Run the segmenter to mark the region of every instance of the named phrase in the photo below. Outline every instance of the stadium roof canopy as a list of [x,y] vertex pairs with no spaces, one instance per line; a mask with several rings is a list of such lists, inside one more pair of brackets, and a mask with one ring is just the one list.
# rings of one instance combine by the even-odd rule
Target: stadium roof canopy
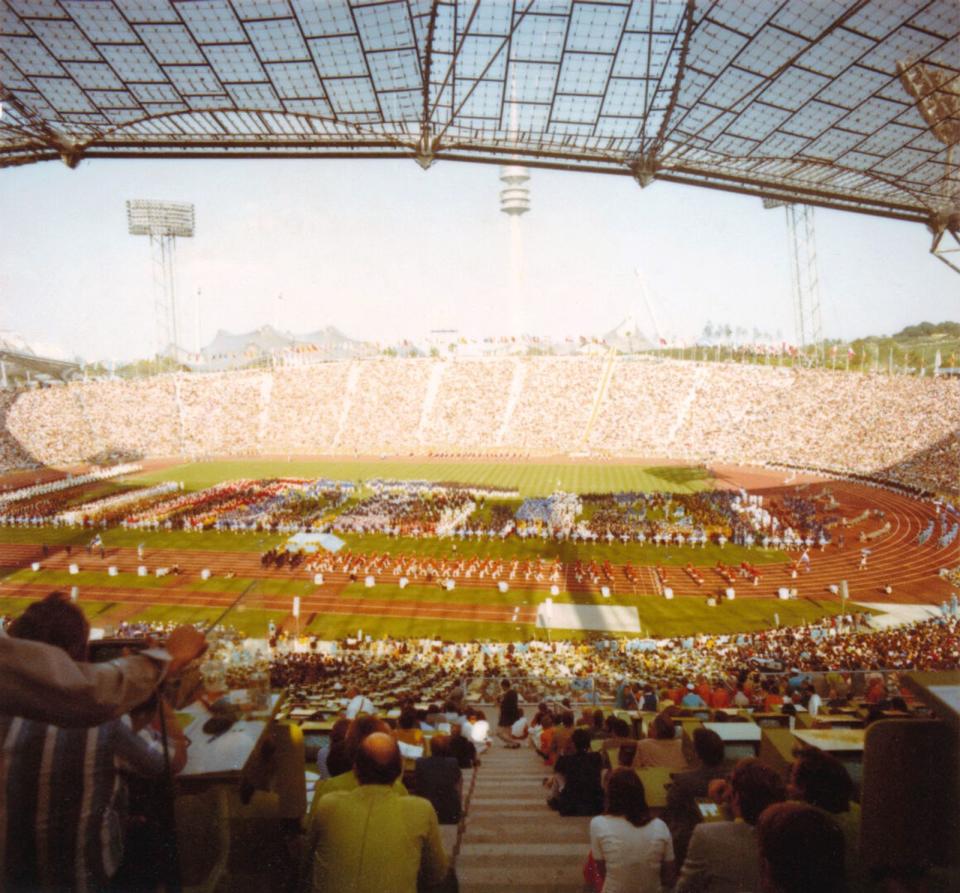
[[788,202],[813,204],[911,220],[956,231],[960,185],[960,4],[955,0],[422,0],[0,0],[0,166],[60,158],[72,166],[85,157],[410,157],[427,166],[436,159],[506,163],[631,175],[644,186],[655,179],[716,187]]

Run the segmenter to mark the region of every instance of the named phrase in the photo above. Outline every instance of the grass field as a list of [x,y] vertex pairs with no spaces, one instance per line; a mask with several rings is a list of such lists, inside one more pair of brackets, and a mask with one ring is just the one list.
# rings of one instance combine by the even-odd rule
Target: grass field
[[[794,601],[746,600],[720,603],[719,607],[707,607],[705,599],[685,598],[668,602],[652,596],[615,595],[607,601],[592,593],[561,593],[553,602],[624,604],[636,607],[644,636],[671,637],[700,633],[727,634],[760,630],[777,624],[796,625],[840,612],[838,602],[803,599]],[[342,614],[314,614],[305,612],[301,619],[304,631],[330,639],[355,634],[360,627],[369,636],[430,637],[456,641],[479,639],[515,641],[546,637],[545,631],[527,623],[448,620],[420,617],[405,618]],[[164,604],[163,579],[139,578],[137,584],[156,591],[155,601],[146,607],[105,600],[103,590],[132,583],[129,575],[109,578],[104,574],[65,575],[44,570],[38,574],[20,572],[7,580],[43,582],[52,589],[79,586],[79,602],[94,627],[110,629],[123,620],[156,620],[208,624],[224,612],[222,607]],[[250,637],[264,638],[269,622],[294,624],[288,610],[267,608],[265,598],[306,596],[314,588],[304,581],[216,579],[191,584],[191,590],[238,596],[249,590],[222,620]],[[448,593],[435,586],[409,586],[405,590],[380,584],[370,591],[358,583],[343,588],[343,597],[384,601],[401,600],[432,604],[534,607],[543,596],[514,589],[505,593],[460,587]],[[0,614],[17,615],[33,600],[19,597],[0,597]],[[597,635],[575,630],[553,629],[552,637],[582,639]],[[84,598],[84,588],[98,586],[98,598]]]
[[367,461],[257,460],[229,460],[186,464],[135,477],[129,480],[145,483],[181,480],[189,490],[203,489],[224,480],[285,476],[308,478],[326,477],[332,479],[354,481],[378,478],[409,480],[447,481],[519,489],[521,496],[546,496],[558,489],[579,493],[597,492],[660,491],[689,493],[711,488],[712,484],[707,469],[685,466],[650,467],[643,465],[619,464],[540,464],[521,461],[514,463],[464,462],[427,462],[384,460]]

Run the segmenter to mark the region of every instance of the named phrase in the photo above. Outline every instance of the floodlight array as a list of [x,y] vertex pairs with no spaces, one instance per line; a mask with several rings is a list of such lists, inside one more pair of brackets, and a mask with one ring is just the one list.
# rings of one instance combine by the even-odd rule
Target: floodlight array
[[955,0],[750,0],[378,0],[95,0],[8,0],[0,5],[0,166],[60,157],[71,165],[88,156],[408,156],[426,166],[435,159],[522,160],[525,164],[635,175],[714,186],[783,199],[921,220],[956,210],[960,79],[960,8]]
[[145,200],[127,200],[128,233],[134,235],[192,237],[194,233],[194,205],[187,203],[168,202]]

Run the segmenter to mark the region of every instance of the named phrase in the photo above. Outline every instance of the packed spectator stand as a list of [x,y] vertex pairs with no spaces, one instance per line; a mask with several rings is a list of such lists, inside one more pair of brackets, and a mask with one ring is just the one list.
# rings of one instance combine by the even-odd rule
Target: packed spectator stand
[[373,359],[330,362],[299,368],[202,374],[173,374],[128,381],[88,381],[1,394],[5,425],[0,442],[0,468],[11,469],[31,463],[71,464],[105,450],[122,449],[146,457],[191,457],[212,455],[455,454],[469,442],[471,453],[545,455],[580,450],[603,456],[665,457],[693,461],[786,464],[878,478],[915,489],[956,495],[960,490],[960,381],[753,365],[690,362],[632,357],[532,357],[475,359]]

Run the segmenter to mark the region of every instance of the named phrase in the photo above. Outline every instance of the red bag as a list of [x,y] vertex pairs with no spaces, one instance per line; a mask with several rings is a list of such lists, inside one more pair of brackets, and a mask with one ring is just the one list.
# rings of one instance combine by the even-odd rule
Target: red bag
[[585,884],[597,893],[602,893],[604,883],[604,879],[600,872],[591,850],[583,869],[583,876]]

